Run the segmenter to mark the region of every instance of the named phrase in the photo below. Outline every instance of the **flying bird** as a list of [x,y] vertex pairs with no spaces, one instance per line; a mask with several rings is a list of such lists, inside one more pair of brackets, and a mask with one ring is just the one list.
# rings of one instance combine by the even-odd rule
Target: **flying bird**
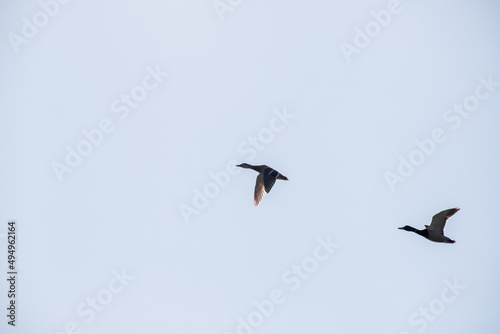
[[413,232],[418,234],[426,238],[431,241],[443,243],[455,243],[455,240],[452,240],[444,235],[444,228],[447,220],[460,210],[460,208],[454,208],[442,211],[433,216],[430,226],[425,224],[425,229],[419,230],[407,225],[399,228],[404,230]]
[[254,194],[254,205],[257,206],[261,201],[266,193],[269,193],[274,185],[277,179],[284,180],[288,181],[288,178],[272,168],[268,166],[264,165],[258,165],[256,166],[245,163],[235,166],[243,168],[252,169],[259,173],[257,177],[256,182]]

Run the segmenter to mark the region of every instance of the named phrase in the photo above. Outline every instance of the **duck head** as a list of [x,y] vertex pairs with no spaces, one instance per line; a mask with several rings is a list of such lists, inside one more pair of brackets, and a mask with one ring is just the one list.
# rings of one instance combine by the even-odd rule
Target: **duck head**
[[406,225],[402,227],[397,228],[400,229],[408,231],[415,231],[416,229],[408,225]]
[[245,168],[251,168],[252,166],[246,163],[243,163],[235,166]]

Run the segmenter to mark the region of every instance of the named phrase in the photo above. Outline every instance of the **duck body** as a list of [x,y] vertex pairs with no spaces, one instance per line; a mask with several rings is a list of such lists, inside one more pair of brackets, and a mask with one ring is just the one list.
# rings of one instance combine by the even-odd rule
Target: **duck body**
[[453,209],[444,210],[433,216],[432,220],[430,225],[425,225],[425,229],[419,230],[411,226],[407,225],[399,228],[400,229],[412,232],[422,236],[427,239],[434,242],[445,243],[455,243],[455,241],[449,238],[444,235],[444,228],[447,220],[457,212],[461,209],[459,208],[451,208]]
[[236,166],[241,168],[252,169],[259,173],[257,177],[254,194],[254,205],[257,206],[261,201],[266,193],[269,193],[272,188],[277,180],[284,180],[288,181],[288,178],[280,173],[274,169],[266,165],[252,165],[245,163]]
[[410,231],[422,236],[427,239],[431,241],[445,243],[455,243],[455,240],[453,240],[447,237],[442,234],[440,234],[426,228],[421,230],[416,229],[411,226],[406,225],[406,226],[398,228],[408,231]]

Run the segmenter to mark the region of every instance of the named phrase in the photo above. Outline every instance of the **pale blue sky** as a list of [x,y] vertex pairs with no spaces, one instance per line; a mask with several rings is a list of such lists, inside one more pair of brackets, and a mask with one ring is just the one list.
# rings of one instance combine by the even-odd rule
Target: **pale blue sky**
[[[0,233],[6,233],[9,219],[18,221],[18,288],[16,330],[2,316],[1,333],[135,333],[142,332],[229,334],[304,333],[498,333],[500,300],[498,260],[500,226],[496,212],[499,197],[500,89],[499,5],[492,1],[358,1],[354,2],[304,1],[74,1],[64,4],[50,0],[1,3],[0,147],[2,155],[0,198]],[[436,244],[396,228],[407,224],[422,229],[438,211],[458,206],[462,209],[448,222],[445,232],[457,244]],[[290,179],[278,182],[257,208],[252,205],[256,172],[234,169],[234,163],[269,164]],[[439,142],[424,156],[415,142],[427,142],[437,130]],[[407,177],[397,174],[401,161],[414,159],[418,164]],[[6,266],[6,239],[0,234],[0,257]],[[2,306],[8,304],[6,280],[0,286]],[[453,108],[465,104],[470,111],[455,112]],[[398,180],[391,185],[385,178],[390,174]],[[357,51],[345,56],[345,47]]]

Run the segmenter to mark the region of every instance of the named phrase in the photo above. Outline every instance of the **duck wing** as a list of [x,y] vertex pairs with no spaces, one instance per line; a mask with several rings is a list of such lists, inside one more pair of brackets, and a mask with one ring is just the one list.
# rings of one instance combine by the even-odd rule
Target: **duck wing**
[[254,194],[254,205],[256,206],[260,203],[264,196],[266,192],[265,186],[264,183],[264,177],[263,173],[259,173],[257,177]]
[[281,174],[275,170],[271,168],[266,166],[263,171],[259,173],[257,177],[255,189],[254,194],[254,205],[257,206],[261,201],[266,193],[269,193],[274,185]]
[[437,233],[444,235],[444,228],[447,221],[447,220],[460,210],[460,208],[451,208],[453,209],[444,210],[433,216],[430,226],[426,225],[424,226],[429,230],[431,230]]
[[264,170],[263,174],[264,176],[263,181],[264,179],[265,192],[269,193],[274,185],[280,174],[280,173],[273,169],[269,167]]

